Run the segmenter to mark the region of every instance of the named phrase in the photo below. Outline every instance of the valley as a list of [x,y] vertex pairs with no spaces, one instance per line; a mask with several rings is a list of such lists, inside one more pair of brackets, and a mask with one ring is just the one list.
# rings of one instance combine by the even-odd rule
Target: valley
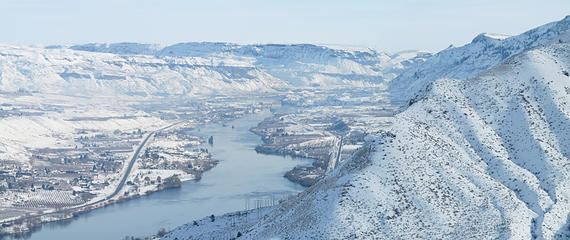
[[78,239],[86,235],[93,239],[139,238],[160,239],[273,239],[451,239],[460,235],[470,239],[567,239],[570,235],[570,77],[570,16],[514,36],[483,33],[464,46],[448,48],[436,53],[422,51],[382,52],[368,48],[305,44],[239,44],[215,42],[193,42],[168,45],[131,43],[31,46],[0,45],[0,236],[10,239]]

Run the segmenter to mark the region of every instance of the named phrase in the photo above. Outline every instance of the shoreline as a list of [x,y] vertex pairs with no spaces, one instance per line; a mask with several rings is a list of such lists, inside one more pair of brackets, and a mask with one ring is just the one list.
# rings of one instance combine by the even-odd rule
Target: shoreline
[[[6,224],[10,224],[10,227],[17,227],[21,229],[19,232],[0,232],[0,239],[8,238],[19,239],[24,239],[42,228],[44,224],[55,224],[69,222],[83,214],[88,213],[94,210],[101,209],[112,205],[147,196],[160,191],[176,188],[180,188],[183,182],[196,181],[200,181],[199,177],[195,178],[190,178],[182,180],[174,184],[159,184],[156,188],[149,190],[142,194],[135,194],[122,197],[118,199],[110,199],[100,203],[97,203],[92,206],[80,206],[74,207],[78,210],[70,209],[65,209],[58,211],[37,216],[31,216],[15,219],[2,223],[2,225]],[[21,222],[22,223],[16,223],[14,222]]]
[[[307,154],[302,155],[297,153],[293,150],[281,147],[275,147],[269,146],[267,141],[262,134],[262,132],[256,131],[252,128],[249,131],[260,137],[263,142],[255,147],[256,153],[268,155],[296,158],[312,159],[311,164],[306,166],[302,165],[296,166],[285,173],[283,177],[294,183],[298,184],[306,188],[310,187],[322,178],[320,173],[311,172],[319,169],[314,165],[321,161],[323,161],[313,157],[307,156]],[[317,177],[310,177],[315,176]]]
[[255,146],[255,151],[260,154],[288,157],[295,158],[299,158],[310,159],[313,161],[310,166],[296,166],[292,169],[289,170],[282,176],[292,182],[300,185],[307,188],[311,186],[319,180],[320,180],[320,177],[316,178],[307,178],[306,175],[308,174],[300,174],[304,171],[308,171],[305,169],[315,168],[312,164],[319,160],[313,158],[304,156],[297,154],[290,150],[286,149],[279,149],[266,147],[262,145]]
[[[203,171],[192,177],[180,178],[178,184],[170,186],[165,186],[162,184],[154,188],[148,190],[142,194],[138,193],[126,196],[122,196],[117,199],[106,199],[101,202],[90,205],[73,207],[69,209],[64,209],[50,213],[45,213],[41,215],[33,216],[26,216],[4,222],[0,226],[0,240],[5,238],[12,239],[25,239],[41,229],[46,224],[65,224],[72,221],[83,214],[118,203],[150,195],[157,192],[173,188],[180,188],[183,182],[196,181],[200,181]],[[297,158],[309,158],[292,153],[280,152],[270,152],[258,151],[258,148],[263,144],[263,140],[261,136],[251,129],[248,130],[261,138],[262,144],[255,146],[256,153],[277,156]],[[286,172],[282,177],[293,183],[306,187],[311,186],[294,178],[288,177],[289,173],[299,166]],[[4,224],[9,224],[9,228],[17,228],[18,231],[11,230],[4,232],[5,227]],[[224,124],[228,122],[227,121],[220,121],[216,123]],[[205,170],[204,173],[216,166],[218,162],[214,166]],[[314,163],[315,159],[310,158]]]
[[[172,188],[177,188],[181,187],[182,182],[193,181],[199,181],[203,173],[211,169],[217,165],[219,161],[214,161],[212,165],[200,172],[189,174],[181,179],[179,175],[174,175],[168,178],[176,177],[174,184],[170,182],[158,184],[147,190],[143,194],[137,193],[130,195],[117,196],[124,190],[124,186],[127,186],[127,180],[130,174],[122,179],[119,185],[125,185],[114,191],[111,195],[99,200],[81,205],[75,206],[65,209],[48,209],[50,212],[33,215],[25,215],[8,220],[0,223],[0,240],[5,238],[18,239],[24,239],[30,236],[35,232],[42,228],[44,224],[70,221],[74,218],[82,214],[86,213],[118,203],[137,198],[149,195],[156,192]],[[127,165],[128,171],[137,163],[134,161]],[[179,123],[177,122],[162,128],[158,130],[161,130],[169,128]],[[147,136],[147,140],[154,134],[152,133]],[[138,156],[138,151],[134,153]],[[117,199],[112,198],[117,197]]]

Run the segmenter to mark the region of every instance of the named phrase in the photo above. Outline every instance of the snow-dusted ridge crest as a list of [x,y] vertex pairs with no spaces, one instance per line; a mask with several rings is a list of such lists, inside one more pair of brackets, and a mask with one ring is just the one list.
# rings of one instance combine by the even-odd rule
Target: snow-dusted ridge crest
[[472,42],[461,47],[451,47],[436,54],[424,62],[414,67],[409,68],[391,82],[389,88],[391,91],[394,102],[405,102],[412,98],[416,98],[420,97],[425,93],[421,90],[431,82],[440,78],[466,78],[473,77],[482,72],[500,64],[505,60],[514,55],[533,48],[559,42],[566,42],[570,41],[570,16],[568,16],[559,21],[546,24],[528,31],[516,36],[508,36],[500,34],[496,34],[482,33],[475,37]]
[[[69,46],[69,49],[93,52],[100,52],[126,55],[124,54],[167,56],[177,56],[194,57],[210,55],[217,55],[256,56],[264,55],[269,56],[286,55],[293,56],[297,56],[312,52],[323,52],[331,54],[355,54],[359,53],[378,54],[382,54],[372,48],[362,47],[328,45],[302,44],[248,44],[244,45],[224,42],[186,42],[169,45],[151,44],[127,42],[121,43],[90,43],[86,44]],[[63,46],[52,46],[61,48]]]
[[[393,128],[365,146],[328,176],[294,199],[281,204],[255,224],[241,231],[243,239],[456,239],[568,239],[570,234],[570,133],[570,58],[570,44],[557,43],[523,52],[510,58],[502,64],[471,79],[441,79],[433,82],[424,97],[396,116]],[[172,231],[165,239],[182,239],[226,233],[213,226],[205,232],[195,232],[190,224]]]

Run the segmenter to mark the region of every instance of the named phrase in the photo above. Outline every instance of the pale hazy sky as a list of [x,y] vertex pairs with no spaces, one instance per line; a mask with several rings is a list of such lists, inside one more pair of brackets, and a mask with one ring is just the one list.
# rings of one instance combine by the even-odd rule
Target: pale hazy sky
[[0,0],[0,43],[25,45],[34,44],[70,44],[94,42],[121,42],[170,43],[194,41],[219,41],[241,43],[320,43],[367,46],[390,51],[410,49],[441,50],[451,44],[458,46],[467,43],[480,32],[516,34],[548,22],[559,20],[570,13],[570,0],[441,0],[437,1],[421,0],[376,1],[366,0],[339,1],[335,0],[263,0],[247,0],[231,1],[209,0],[204,1],[156,0]]

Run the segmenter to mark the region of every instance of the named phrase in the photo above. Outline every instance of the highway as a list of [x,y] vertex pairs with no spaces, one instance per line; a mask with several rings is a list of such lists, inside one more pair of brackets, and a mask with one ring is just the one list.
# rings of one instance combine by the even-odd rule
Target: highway
[[114,197],[121,191],[129,176],[141,150],[143,149],[150,137],[156,133],[156,131],[152,131],[154,132],[149,133],[144,140],[143,140],[134,153],[128,164],[123,176],[121,179],[114,192],[105,198],[104,200],[112,199]]
[[159,129],[151,132],[148,134],[138,147],[134,153],[128,164],[123,176],[121,179],[114,192],[108,196],[103,200],[93,203],[94,204],[107,200],[111,199],[117,195],[122,189],[128,178],[137,159],[140,152],[144,147],[149,139],[157,132],[159,132],[178,124],[184,121],[180,121],[178,122],[177,122]]

